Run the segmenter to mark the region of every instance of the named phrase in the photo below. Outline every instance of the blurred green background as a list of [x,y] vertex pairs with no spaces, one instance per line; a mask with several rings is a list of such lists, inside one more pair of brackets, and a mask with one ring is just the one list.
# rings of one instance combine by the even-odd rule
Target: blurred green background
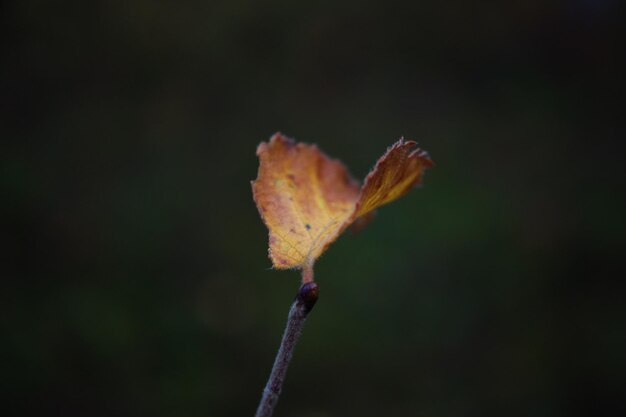
[[257,174],[256,145],[277,131],[318,146],[346,163],[355,177],[362,178],[382,152],[401,136],[419,141],[438,164],[426,174],[424,186],[379,211],[377,219],[359,235],[346,234],[318,261],[315,273],[322,292],[295,355],[275,416],[626,416],[626,319],[624,274],[624,79],[623,6],[616,0],[477,2],[116,1],[23,1],[2,5],[0,94],[2,259],[0,297],[2,401],[7,416],[252,416],[268,375],[290,302],[300,284],[297,271],[272,271],[267,256],[267,232],[252,201],[250,182]]

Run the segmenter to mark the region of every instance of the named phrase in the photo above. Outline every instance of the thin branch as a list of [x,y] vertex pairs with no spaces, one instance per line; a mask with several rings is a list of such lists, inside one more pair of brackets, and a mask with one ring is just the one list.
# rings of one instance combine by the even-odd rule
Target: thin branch
[[314,306],[318,298],[318,286],[313,280],[302,284],[292,304],[288,315],[287,324],[274,363],[271,373],[263,392],[262,397],[256,412],[255,417],[270,417],[272,414],[281,392],[287,369],[297,342],[307,317]]

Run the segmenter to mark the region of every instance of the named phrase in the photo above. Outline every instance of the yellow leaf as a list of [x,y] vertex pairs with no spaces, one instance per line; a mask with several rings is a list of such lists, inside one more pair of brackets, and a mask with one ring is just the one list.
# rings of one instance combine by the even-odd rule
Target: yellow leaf
[[389,149],[368,175],[362,190],[340,161],[329,158],[314,145],[295,142],[277,132],[268,143],[262,142],[257,149],[260,165],[257,180],[252,182],[253,196],[262,218],[269,230],[269,253],[274,267],[280,269],[309,267],[342,232],[359,217],[364,215],[362,225],[371,218],[372,210],[405,194],[415,185],[419,183],[424,169],[433,165],[426,152],[414,148],[415,142],[400,140]]

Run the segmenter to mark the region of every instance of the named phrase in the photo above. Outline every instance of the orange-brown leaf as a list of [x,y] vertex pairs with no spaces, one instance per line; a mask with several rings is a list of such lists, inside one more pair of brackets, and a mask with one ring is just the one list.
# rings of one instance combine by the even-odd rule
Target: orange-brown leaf
[[270,232],[269,243],[271,260],[276,268],[288,268],[301,266],[310,263],[319,256],[328,244],[335,240],[346,220],[352,215],[359,190],[358,184],[352,179],[343,164],[326,156],[314,145],[296,143],[280,134],[275,134],[268,143],[261,143],[256,151],[260,161],[258,178],[253,184],[254,198],[261,215]]
[[364,215],[380,206],[392,201],[404,195],[421,182],[422,175],[425,169],[431,167],[433,163],[427,152],[415,147],[417,142],[400,140],[390,147],[385,154],[377,162],[376,166],[366,177],[356,208],[356,217]]
[[360,223],[365,224],[365,219],[371,219],[372,210],[403,195],[420,181],[423,170],[432,164],[426,153],[419,150],[412,151],[415,143],[401,140],[388,149],[387,153],[379,159],[374,169],[367,177],[362,190],[341,162],[329,158],[314,145],[295,142],[277,132],[267,143],[261,143],[256,151],[260,161],[258,177],[252,184],[254,199],[262,217],[269,230],[269,253],[274,267],[281,269],[310,266],[341,233],[347,227],[361,216]]

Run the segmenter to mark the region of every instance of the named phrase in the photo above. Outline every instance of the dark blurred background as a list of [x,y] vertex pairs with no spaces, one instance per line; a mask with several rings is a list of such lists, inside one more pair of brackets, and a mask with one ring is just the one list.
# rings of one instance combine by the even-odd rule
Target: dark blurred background
[[428,172],[422,188],[379,210],[377,219],[358,236],[345,235],[317,262],[316,275],[322,293],[298,347],[276,415],[301,417],[368,416],[626,416],[626,319],[623,251],[625,230],[623,6],[616,0],[478,2],[116,1],[23,1],[2,5],[0,94],[2,261],[0,296],[2,407],[6,416],[252,416],[271,366],[289,305],[300,283],[297,271],[272,271],[267,256],[267,232],[252,201],[249,181],[257,176],[256,146],[276,131],[319,146],[329,155],[342,159],[359,179],[400,135],[420,142],[438,164]]

